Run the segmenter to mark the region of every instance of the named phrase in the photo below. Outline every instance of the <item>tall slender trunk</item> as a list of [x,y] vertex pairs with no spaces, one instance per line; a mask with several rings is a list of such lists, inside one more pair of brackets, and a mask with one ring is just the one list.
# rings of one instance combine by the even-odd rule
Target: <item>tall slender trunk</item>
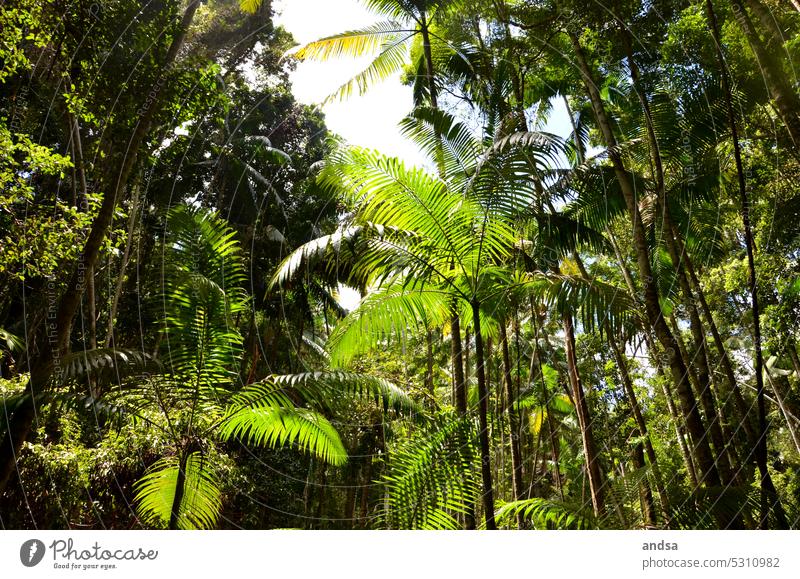
[[[686,264],[693,290],[698,299],[700,310],[712,335],[715,346],[720,357],[720,363],[729,388],[733,396],[735,405],[739,415],[739,421],[750,441],[755,442],[756,436],[750,418],[750,405],[746,402],[736,378],[734,368],[711,311],[691,259],[686,259]],[[677,238],[679,244],[681,239]],[[681,250],[685,253],[685,249]]]
[[795,424],[787,407],[785,397],[781,391],[776,379],[772,378],[769,372],[765,372],[766,375],[771,387],[777,404],[786,422],[787,429],[789,430],[790,436],[797,452],[800,453],[800,441]]
[[637,263],[643,288],[643,299],[649,324],[663,348],[665,360],[670,370],[686,421],[686,425],[692,440],[692,447],[703,473],[702,482],[715,487],[721,482],[708,441],[705,436],[705,428],[687,377],[687,367],[678,350],[677,344],[662,314],[657,288],[651,266],[646,234],[642,220],[634,187],[617,148],[617,141],[591,69],[576,35],[570,31],[569,36],[573,47],[577,63],[583,77],[585,87],[590,98],[595,116],[626,203],[632,224]]
[[[453,371],[454,389],[454,404],[458,413],[461,417],[466,417],[468,412],[467,397],[467,386],[464,369],[464,357],[463,346],[461,335],[460,320],[454,305],[451,317],[451,359]],[[474,530],[476,527],[475,508],[471,504],[464,515],[464,525],[467,530]],[[469,444],[468,440],[463,443]]]
[[[4,442],[0,448],[0,493],[4,490],[14,468],[23,444],[27,439],[33,426],[35,397],[44,388],[51,373],[58,368],[57,360],[68,351],[72,324],[83,294],[87,273],[93,270],[113,219],[117,203],[135,166],[137,158],[157,113],[161,108],[161,91],[156,91],[156,97],[145,100],[144,110],[126,146],[124,155],[116,171],[110,169],[103,177],[105,195],[65,292],[60,299],[54,320],[56,333],[52,341],[48,338],[47,327],[42,327],[43,335],[41,351],[30,363],[30,377],[25,391],[29,396],[26,401],[10,418]],[[172,67],[185,40],[188,31],[201,0],[191,0],[184,13],[178,31],[172,41],[165,57],[161,77]],[[44,326],[50,326],[52,322],[48,319]]]
[[588,477],[593,508],[595,515],[600,516],[604,510],[603,481],[602,471],[596,448],[591,419],[589,410],[577,365],[574,330],[572,316],[568,314],[563,314],[563,326],[565,334],[565,354],[572,395],[578,418]]
[[685,272],[684,266],[688,256],[678,252],[668,208],[664,206],[664,235],[667,241],[668,252],[673,263],[689,317],[689,323],[694,349],[694,356],[689,357],[688,352],[683,357],[688,361],[694,361],[690,368],[696,378],[696,389],[705,415],[708,435],[716,452],[716,462],[723,485],[731,482],[735,468],[735,461],[731,461],[728,452],[728,446],[722,431],[722,417],[717,408],[717,403],[712,386],[712,380],[709,366],[705,333],[695,303],[695,299]]
[[[512,465],[512,486],[514,500],[518,501],[524,498],[524,485],[522,469],[522,458],[520,446],[520,433],[519,418],[513,385],[507,333],[504,321],[500,321],[500,336],[503,366],[503,380],[505,387],[510,434],[510,441]],[[520,513],[518,517],[518,527],[523,529],[524,519]]]
[[[588,472],[593,505],[597,516],[603,511],[603,474],[596,448],[596,442],[593,434],[591,414],[590,414],[578,368],[573,318],[570,311],[562,315],[565,338],[565,354],[573,401],[576,407],[582,435],[582,439]],[[578,252],[573,252],[573,258],[582,276],[586,279],[591,279]],[[557,265],[554,272],[561,273]],[[551,206],[551,210],[555,212],[555,208]]]
[[694,365],[686,354],[682,354],[690,371],[696,370],[696,390],[700,397],[708,427],[707,435],[711,440],[716,451],[716,462],[723,483],[730,482],[733,469],[727,462],[726,445],[721,426],[721,418],[717,411],[712,388],[705,338],[690,286],[684,270],[684,263],[689,257],[678,250],[677,231],[673,226],[670,213],[669,202],[666,196],[664,168],[649,102],[642,83],[638,67],[633,51],[632,39],[627,27],[620,28],[628,59],[628,64],[634,88],[643,111],[656,184],[656,203],[661,212],[663,221],[662,232],[690,318],[690,323],[695,348]]
[[491,466],[491,457],[488,424],[488,392],[485,367],[484,350],[480,319],[480,304],[476,301],[472,301],[473,322],[475,339],[476,370],[478,385],[479,425],[480,429],[479,435],[481,460],[481,469],[483,488],[483,501],[485,520],[486,530],[496,530],[496,526],[494,514],[494,496]]
[[[645,528],[653,528],[656,524],[655,509],[652,491],[646,477],[643,477],[639,487],[640,503],[643,521]],[[633,445],[632,452],[632,460],[634,468],[638,470],[643,469],[645,465],[643,445],[640,441]],[[642,436],[638,430],[633,429],[631,436]]]
[[[759,526],[766,529],[770,510],[774,513],[778,528],[788,528],[788,523],[768,469],[767,460],[767,428],[763,373],[763,356],[761,344],[760,311],[757,281],[754,259],[755,245],[750,220],[750,200],[746,185],[738,133],[738,127],[732,100],[727,67],[722,50],[716,16],[714,12],[712,0],[706,0],[707,15],[715,45],[722,80],[725,103],[733,145],[736,170],[749,272],[749,288],[754,328],[753,329],[755,356],[754,366],[757,391],[758,419],[758,437],[755,448],[755,456],[761,479],[761,513]],[[795,146],[800,145],[800,125],[796,139],[793,134]],[[740,0],[734,0],[735,4],[743,10]],[[743,14],[741,20],[749,22],[747,15]]]
[[[559,444],[556,428],[549,405],[550,396],[542,369],[538,343],[539,335],[539,329],[538,316],[533,298],[531,296],[530,301],[531,321],[534,341],[530,367],[531,382],[539,381],[541,388],[543,405],[547,423],[548,437],[550,443],[554,473],[554,477],[559,495],[563,501],[565,497],[561,478]],[[541,425],[537,439],[537,453],[539,449],[542,429],[544,425]],[[534,471],[536,462],[534,458]]]
[[771,48],[776,51],[781,50],[785,39],[784,34],[779,25],[773,12],[759,0],[746,0],[747,5],[756,16],[768,33],[770,37],[767,43],[767,48]]
[[[655,340],[652,336],[650,327],[644,327],[643,332],[651,362],[655,366],[662,385],[662,389],[668,409],[674,425],[677,439],[690,481],[695,488],[699,485],[692,455],[686,443],[686,436],[683,419],[678,413],[671,393],[665,378],[665,373],[658,355]],[[622,255],[613,232],[607,230],[609,239],[630,294],[635,297],[637,293],[633,279]]]
[[665,526],[669,526],[670,512],[669,499],[663,484],[663,478],[646,423],[642,414],[640,405],[636,396],[633,385],[623,353],[615,338],[607,327],[608,339],[616,364],[619,370],[624,389],[628,398],[639,435],[644,439],[644,447],[653,475],[665,522]]
[[426,370],[424,380],[424,385],[426,392],[430,395],[432,402],[434,397],[433,368],[434,363],[433,354],[433,339],[432,330],[428,329],[426,332]]
[[423,51],[425,59],[427,80],[428,81],[429,97],[430,103],[432,108],[438,108],[437,97],[437,92],[435,84],[435,78],[431,47],[430,36],[426,16],[423,12],[421,16],[421,21],[420,30],[423,42]]
[[140,189],[139,178],[137,174],[132,187],[132,193],[129,211],[126,242],[112,300],[106,333],[105,342],[105,347],[109,348],[112,344],[116,345],[114,338],[114,326],[119,305],[124,285],[127,268],[129,264],[136,223],[136,218],[139,208],[139,201]]

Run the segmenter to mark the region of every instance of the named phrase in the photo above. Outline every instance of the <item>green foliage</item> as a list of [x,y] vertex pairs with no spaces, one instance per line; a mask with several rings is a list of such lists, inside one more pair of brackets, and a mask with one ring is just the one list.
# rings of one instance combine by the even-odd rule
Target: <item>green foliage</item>
[[538,498],[533,498],[504,504],[498,510],[496,514],[499,524],[512,524],[515,518],[520,515],[536,529],[540,530],[549,529],[567,530],[592,529],[598,529],[597,524],[591,512],[584,507],[569,505],[561,502]]
[[182,465],[177,457],[165,457],[152,465],[145,476],[136,485],[137,511],[144,523],[156,527],[166,527],[173,513],[174,504],[179,478],[185,477],[181,485],[183,494],[177,509],[177,529],[205,529],[214,527],[221,507],[220,492],[216,478],[207,459],[197,452],[190,454]]
[[475,453],[472,440],[475,436],[471,421],[451,415],[445,415],[440,417],[428,428],[414,434],[396,448],[391,458],[388,471],[381,482],[386,488],[386,507],[381,516],[381,522],[391,529],[456,529],[460,527],[458,516],[469,512],[478,500],[480,490],[476,474]]

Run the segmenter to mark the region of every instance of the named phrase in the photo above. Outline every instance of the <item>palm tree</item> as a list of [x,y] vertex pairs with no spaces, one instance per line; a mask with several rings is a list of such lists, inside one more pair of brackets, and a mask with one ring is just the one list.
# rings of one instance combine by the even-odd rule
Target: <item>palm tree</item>
[[[487,307],[514,286],[513,272],[504,265],[515,250],[515,218],[530,205],[536,190],[527,176],[543,167],[551,153],[552,138],[544,134],[518,133],[485,147],[464,125],[448,114],[433,108],[420,108],[402,124],[405,131],[439,162],[439,178],[419,169],[407,169],[401,161],[359,149],[346,149],[330,160],[320,176],[323,182],[333,188],[353,207],[352,219],[328,240],[354,234],[354,227],[363,238],[353,269],[369,280],[368,292],[358,307],[335,328],[327,344],[334,363],[347,363],[354,355],[411,323],[430,328],[447,323],[454,303],[461,318],[470,320],[475,340],[479,430],[483,499],[487,529],[495,528],[490,446],[488,432],[488,397],[484,346],[485,328],[492,314]],[[330,245],[315,241],[294,251],[278,270],[273,283],[284,282],[311,261],[331,254]]]

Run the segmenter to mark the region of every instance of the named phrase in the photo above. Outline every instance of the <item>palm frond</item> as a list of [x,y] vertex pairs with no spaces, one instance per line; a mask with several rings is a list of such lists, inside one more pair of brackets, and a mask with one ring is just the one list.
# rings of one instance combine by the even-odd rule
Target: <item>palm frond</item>
[[443,325],[449,318],[451,299],[450,295],[443,291],[433,289],[415,288],[408,289],[401,283],[374,290],[367,294],[356,309],[338,323],[328,339],[327,348],[331,356],[331,361],[334,366],[344,365],[357,355],[410,327],[437,327]]
[[244,406],[236,405],[228,411],[219,429],[221,440],[240,439],[243,443],[274,448],[293,445],[325,462],[337,466],[344,464],[347,460],[347,452],[336,430],[327,419],[320,414],[310,410],[287,405],[278,406],[266,403],[256,405]]
[[234,397],[235,403],[240,404],[243,399],[255,400],[259,395],[258,389],[267,387],[267,392],[272,386],[286,390],[294,390],[310,403],[322,406],[326,401],[344,398],[373,398],[380,401],[386,409],[391,408],[399,413],[412,414],[420,413],[422,409],[403,389],[391,382],[379,377],[352,372],[336,371],[319,371],[294,374],[274,375],[266,378],[255,385],[250,385]]
[[53,381],[60,385],[70,380],[90,377],[100,383],[118,382],[124,377],[158,372],[161,368],[159,362],[149,355],[143,352],[132,350],[112,348],[100,348],[71,353],[61,358],[59,366],[60,374],[52,376]]
[[[215,473],[207,458],[195,451],[189,455],[186,461],[183,476],[183,494],[177,513],[177,528],[182,529],[209,529],[215,527],[221,508],[221,495]],[[178,456],[170,456],[162,459],[152,465],[145,476],[137,482],[134,488],[137,514],[146,524],[159,528],[165,528],[170,520],[179,482],[181,465]]]
[[391,455],[388,470],[382,481],[386,489],[386,500],[385,509],[380,518],[389,529],[459,529],[458,515],[469,511],[479,498],[479,483],[475,473],[472,424],[469,420],[452,415],[444,415],[438,424],[413,436]]
[[540,498],[534,498],[510,502],[501,506],[494,514],[499,525],[516,525],[517,516],[520,515],[536,529],[540,530],[551,529],[563,530],[598,529],[598,524],[592,513],[585,507],[555,500]]

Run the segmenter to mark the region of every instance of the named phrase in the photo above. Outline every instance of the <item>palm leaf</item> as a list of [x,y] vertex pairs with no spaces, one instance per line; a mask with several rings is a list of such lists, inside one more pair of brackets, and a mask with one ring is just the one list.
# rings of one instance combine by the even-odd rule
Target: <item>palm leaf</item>
[[[184,489],[177,516],[177,528],[182,529],[210,529],[216,525],[221,506],[220,492],[215,474],[207,458],[196,452],[189,455],[186,461]],[[145,476],[137,482],[134,488],[138,516],[147,524],[157,527],[166,527],[171,517],[180,471],[180,462],[177,456],[163,458],[152,465]]]
[[382,481],[386,489],[386,501],[384,511],[380,518],[388,528],[401,529],[459,529],[457,515],[467,512],[477,500],[479,495],[479,483],[475,473],[472,424],[469,420],[452,415],[444,415],[432,427],[413,436],[391,454],[388,471]]
[[344,464],[347,460],[347,452],[337,432],[327,419],[313,411],[288,405],[278,406],[266,403],[244,407],[235,405],[228,411],[219,429],[219,435],[222,440],[238,439],[245,443],[274,448],[293,445],[325,462],[337,466]]
[[592,513],[583,506],[574,505],[569,503],[541,498],[534,498],[525,500],[510,502],[503,505],[496,511],[495,516],[499,525],[515,525],[519,514],[536,529],[556,529],[561,530],[574,529],[599,529],[598,524]]

